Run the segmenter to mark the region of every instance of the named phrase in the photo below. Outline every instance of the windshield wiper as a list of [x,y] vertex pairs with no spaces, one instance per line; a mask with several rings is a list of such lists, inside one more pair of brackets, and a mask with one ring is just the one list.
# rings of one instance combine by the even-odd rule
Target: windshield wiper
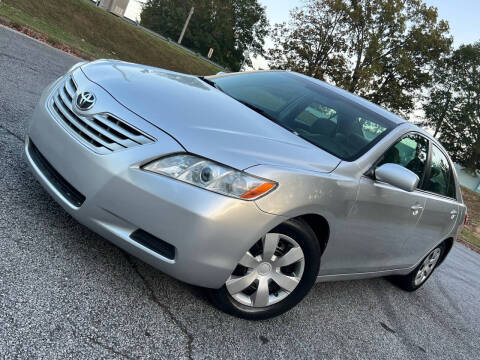
[[214,82],[215,81],[210,80],[203,76],[199,76],[199,79],[221,91],[224,92],[221,87]]
[[245,101],[240,100],[236,98],[232,97],[233,98],[244,105],[255,111],[276,124],[295,134],[296,135],[301,137],[298,133],[291,128],[287,126],[283,123],[279,121],[274,117],[264,110],[256,106]]
[[277,123],[277,121],[274,117],[264,110],[254,105],[247,102],[233,97],[234,99],[253,110],[270,120],[276,123]]
[[274,117],[264,110],[254,105],[247,102],[234,97],[227,93],[217,84],[213,81],[203,76],[199,76],[199,79],[212,86],[223,92],[227,95],[231,97],[239,102],[244,105],[255,111],[268,119],[274,122],[291,131],[293,131],[292,130],[282,124],[279,123]]

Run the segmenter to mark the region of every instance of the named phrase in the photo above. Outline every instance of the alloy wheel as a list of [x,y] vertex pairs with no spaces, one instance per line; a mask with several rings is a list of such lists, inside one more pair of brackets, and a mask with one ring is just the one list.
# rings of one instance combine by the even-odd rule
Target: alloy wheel
[[303,251],[297,242],[287,235],[276,233],[268,233],[245,253],[233,273],[226,281],[226,288],[231,297],[241,304],[254,307],[266,307],[285,299],[299,284],[305,268],[305,260]]
[[440,258],[441,252],[441,248],[436,248],[427,256],[418,270],[414,280],[415,286],[419,286],[421,284],[427,279],[434,269],[438,262]]

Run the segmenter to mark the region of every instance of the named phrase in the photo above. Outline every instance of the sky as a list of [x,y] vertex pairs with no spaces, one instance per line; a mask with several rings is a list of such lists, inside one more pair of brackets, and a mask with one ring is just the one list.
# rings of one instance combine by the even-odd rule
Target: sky
[[[454,38],[454,46],[457,47],[463,43],[471,43],[480,40],[480,0],[423,0],[427,5],[437,7],[440,18],[448,21],[450,25],[450,31]],[[271,24],[288,21],[289,15],[289,11],[295,7],[301,7],[303,2],[300,0],[259,0],[260,3],[266,7],[267,16]]]
[[[480,40],[480,0],[423,0],[427,5],[438,7],[439,17],[448,21],[450,25],[450,32],[454,39],[454,47],[458,47],[461,44],[471,43]],[[271,24],[288,21],[289,17],[289,11],[297,6],[302,6],[303,0],[258,0],[266,9],[267,18]],[[139,19],[141,8],[140,2],[145,0],[130,0],[125,16],[134,19]],[[254,63],[254,67],[261,67],[265,68],[267,65],[266,61],[262,59],[257,59]],[[272,46],[272,42],[267,40],[266,46]]]

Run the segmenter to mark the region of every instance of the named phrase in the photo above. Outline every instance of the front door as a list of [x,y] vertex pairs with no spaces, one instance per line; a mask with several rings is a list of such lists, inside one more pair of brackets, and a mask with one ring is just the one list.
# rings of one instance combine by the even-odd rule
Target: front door
[[[357,272],[366,272],[386,270],[407,267],[411,265],[405,251],[406,242],[417,236],[417,226],[427,205],[425,194],[418,188],[412,192],[405,191],[388,184],[380,182],[364,175],[360,180],[358,198],[349,216],[347,232],[351,241],[351,257],[345,260],[345,264],[349,264]],[[418,175],[422,185],[428,156],[428,140],[420,134],[412,133],[406,135],[388,150],[377,163],[376,167],[386,163],[394,163],[405,167]],[[348,272],[348,268],[343,270]]]

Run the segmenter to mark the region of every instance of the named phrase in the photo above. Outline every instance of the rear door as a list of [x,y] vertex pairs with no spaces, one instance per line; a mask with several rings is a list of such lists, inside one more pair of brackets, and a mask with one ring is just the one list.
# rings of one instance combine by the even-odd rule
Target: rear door
[[456,186],[451,163],[448,159],[447,155],[438,147],[434,144],[431,144],[431,155],[423,183],[420,190],[423,194],[426,200],[425,207],[423,211],[423,215],[418,225],[418,235],[409,239],[406,250],[411,254],[412,258],[421,259],[430,249],[449,236],[459,216],[459,206],[456,198]]

